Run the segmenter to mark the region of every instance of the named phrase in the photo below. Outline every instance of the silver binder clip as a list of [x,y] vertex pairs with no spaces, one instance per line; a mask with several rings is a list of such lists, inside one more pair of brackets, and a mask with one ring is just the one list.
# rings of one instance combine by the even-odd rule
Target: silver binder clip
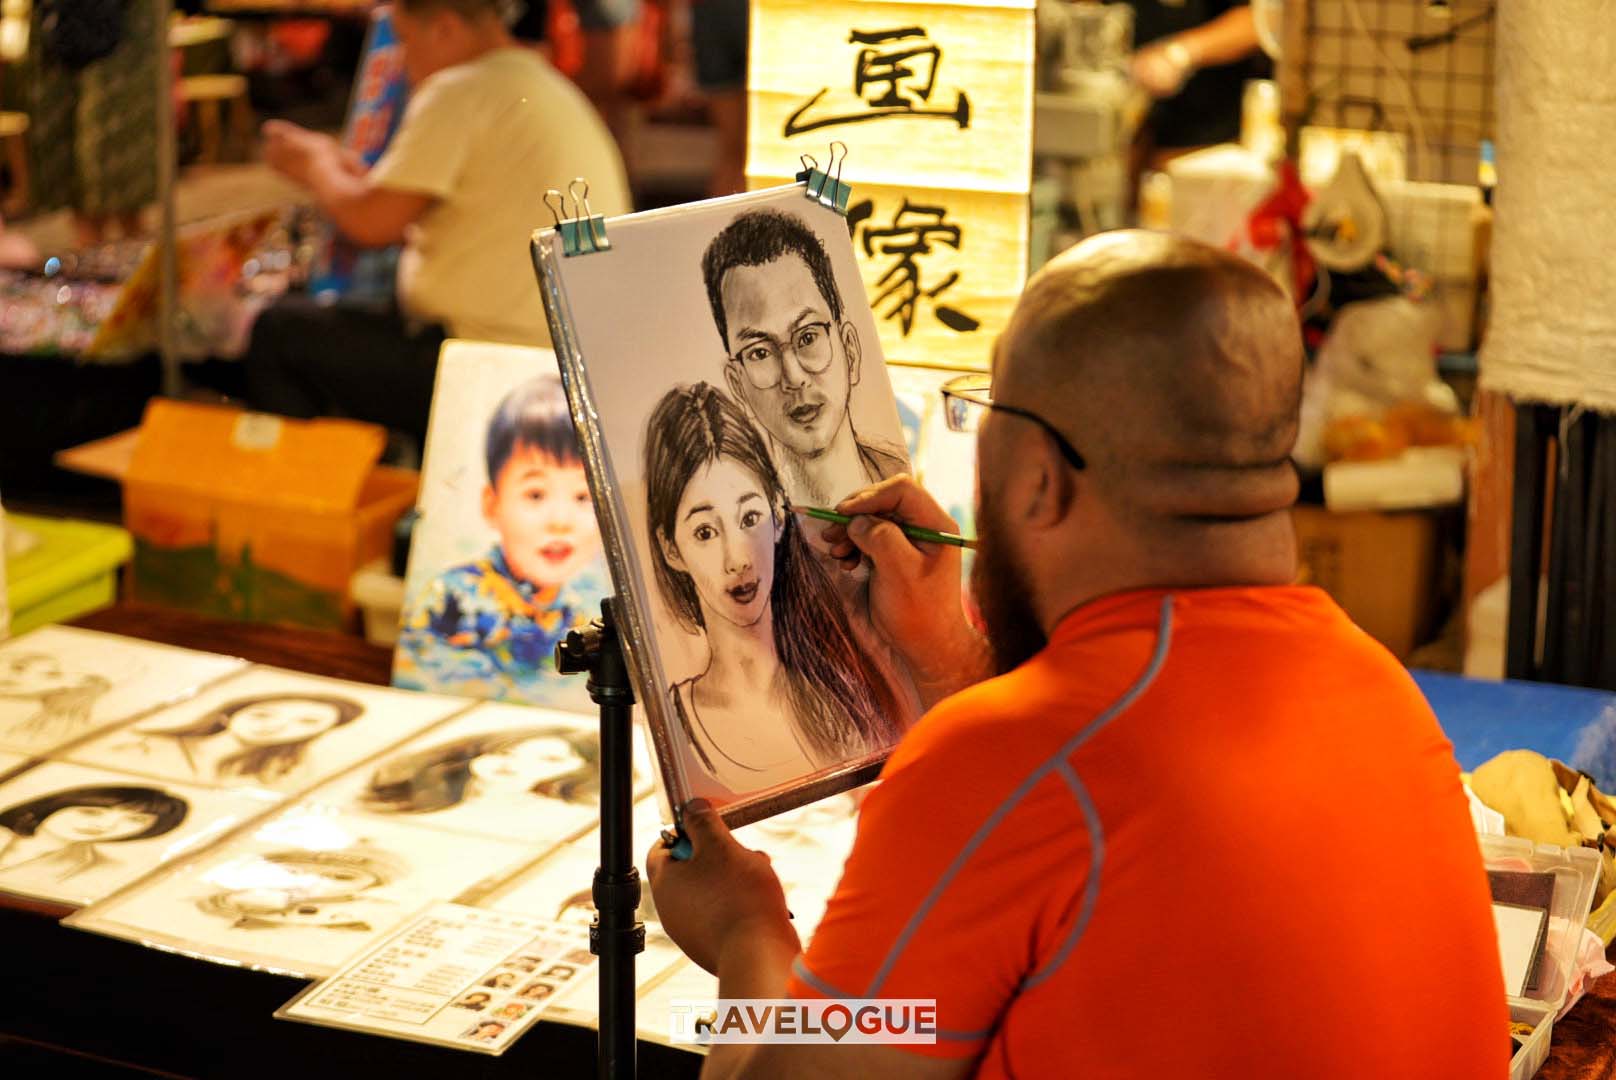
[[819,169],[817,161],[811,156],[804,154],[799,159],[804,168],[794,177],[797,182],[805,182],[805,194],[807,198],[844,215],[851,195],[851,187],[840,179],[848,151],[847,146],[838,140],[830,143],[830,157],[824,170]]
[[582,178],[576,178],[569,186],[567,193],[572,199],[572,213],[570,217],[566,213],[566,196],[552,188],[544,194],[544,202],[554,218],[556,231],[561,238],[563,255],[568,257],[610,250],[611,246],[603,216],[591,213],[588,201],[589,184]]

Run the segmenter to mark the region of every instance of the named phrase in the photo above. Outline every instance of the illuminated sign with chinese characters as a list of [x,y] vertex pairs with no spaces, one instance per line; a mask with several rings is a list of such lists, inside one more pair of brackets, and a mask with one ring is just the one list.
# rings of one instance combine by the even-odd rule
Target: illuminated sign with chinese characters
[[754,187],[789,181],[805,153],[824,163],[832,139],[850,147],[848,221],[888,359],[982,369],[1026,276],[1034,21],[1031,4],[919,4],[864,0],[755,0],[752,17],[748,176]]

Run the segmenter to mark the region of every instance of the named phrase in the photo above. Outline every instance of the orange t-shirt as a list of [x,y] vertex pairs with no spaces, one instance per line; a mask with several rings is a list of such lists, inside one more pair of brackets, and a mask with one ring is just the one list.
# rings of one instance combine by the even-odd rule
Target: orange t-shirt
[[1019,669],[954,696],[929,713],[902,741],[865,805],[841,883],[790,982],[792,996],[936,998],[941,1039],[921,1053],[979,1059],[980,1076],[1175,1078],[1494,1078],[1508,1075],[1508,1015],[1488,888],[1451,748],[1407,673],[1324,595],[1311,587],[1126,592],[1087,604],[1063,620],[1046,649]]

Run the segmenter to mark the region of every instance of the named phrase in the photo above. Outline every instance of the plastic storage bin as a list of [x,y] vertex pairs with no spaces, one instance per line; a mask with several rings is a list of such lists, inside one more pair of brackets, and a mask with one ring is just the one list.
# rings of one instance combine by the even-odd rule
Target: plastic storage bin
[[1551,1043],[1553,1022],[1564,1002],[1600,871],[1600,857],[1594,850],[1581,848],[1564,849],[1551,845],[1538,845],[1519,837],[1477,835],[1487,869],[1554,873],[1556,881],[1550,911],[1547,942],[1539,962],[1537,988],[1520,997],[1509,997],[1510,1019],[1534,1024],[1533,1034],[1511,1060],[1511,1080],[1530,1080],[1546,1060]]
[[11,633],[15,635],[49,623],[66,621],[115,602],[117,591],[117,570],[132,557],[131,535],[117,526],[8,513],[6,520],[7,534],[34,538],[6,560],[5,577],[11,614]]

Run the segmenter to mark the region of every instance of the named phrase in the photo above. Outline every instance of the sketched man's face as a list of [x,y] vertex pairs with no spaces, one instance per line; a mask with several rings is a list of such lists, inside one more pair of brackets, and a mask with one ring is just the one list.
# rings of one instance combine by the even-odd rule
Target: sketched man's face
[[[857,334],[850,324],[838,324],[804,260],[792,253],[761,265],[736,267],[724,274],[721,290],[732,358],[726,365],[726,382],[733,393],[742,399],[772,437],[800,458],[813,458],[825,452],[846,420],[851,387],[859,380]],[[733,356],[773,345],[780,358],[750,367]],[[830,350],[827,364],[818,372],[809,370],[820,347]],[[808,340],[817,333],[829,338],[818,345]]]
[[674,539],[663,548],[671,566],[691,576],[707,618],[716,616],[742,627],[754,625],[767,611],[774,570],[774,550],[779,530],[776,515],[755,474],[732,460],[725,457],[693,474],[678,504]]
[[583,766],[583,760],[565,739],[555,736],[542,736],[524,740],[501,749],[481,754],[472,760],[469,767],[472,775],[485,788],[507,793],[530,791],[536,784],[574,772]]
[[601,544],[585,472],[581,464],[561,464],[540,449],[519,442],[483,496],[484,517],[500,536],[501,548],[512,571],[520,578],[540,587],[562,585],[574,577],[596,556]]
[[49,815],[39,826],[39,832],[65,843],[106,842],[126,840],[139,835],[154,825],[157,819],[155,814],[128,806],[103,807],[89,806],[75,806],[61,809]]
[[27,698],[38,697],[78,688],[84,684],[86,676],[81,673],[63,669],[55,658],[41,654],[21,654],[0,659],[0,698]]
[[306,740],[322,734],[337,725],[340,712],[334,704],[299,699],[285,699],[255,703],[234,713],[227,722],[227,729],[246,746],[270,746]]

